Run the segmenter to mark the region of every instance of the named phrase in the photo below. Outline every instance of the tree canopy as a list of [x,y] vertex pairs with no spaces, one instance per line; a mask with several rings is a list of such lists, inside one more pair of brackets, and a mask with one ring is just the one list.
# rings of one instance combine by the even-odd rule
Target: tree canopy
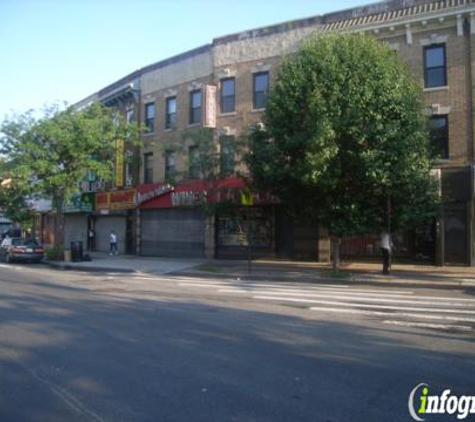
[[296,54],[286,59],[271,87],[265,117],[266,132],[256,131],[251,135],[252,145],[248,160],[256,183],[280,197],[287,206],[328,228],[333,237],[374,232],[387,228],[389,215],[391,227],[398,228],[419,223],[434,215],[437,190],[430,173],[428,138],[420,88],[405,65],[386,45],[369,36],[351,34],[320,36],[308,40]]
[[106,108],[99,103],[94,103],[83,109],[78,109],[72,106],[63,109],[57,105],[45,110],[44,116],[37,118],[30,112],[4,121],[0,128],[2,152],[6,161],[11,163],[9,175],[12,179],[12,186],[29,194],[52,199],[58,215],[61,214],[65,200],[78,191],[80,182],[86,179],[87,172],[93,173],[96,177],[108,180],[112,178],[114,162],[113,156],[118,139],[138,140],[138,128],[134,125],[126,124],[117,112]]

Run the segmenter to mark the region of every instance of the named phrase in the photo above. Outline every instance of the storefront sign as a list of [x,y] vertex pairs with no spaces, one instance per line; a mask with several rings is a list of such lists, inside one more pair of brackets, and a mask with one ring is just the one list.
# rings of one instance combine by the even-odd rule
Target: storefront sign
[[279,199],[269,194],[257,191],[251,192],[248,187],[246,190],[247,183],[244,179],[236,177],[231,177],[212,183],[204,180],[194,181],[185,184],[181,184],[174,186],[160,184],[140,186],[137,191],[137,205],[144,209],[157,209],[164,208],[196,206],[205,203],[231,202],[237,205],[242,205],[242,199],[241,195],[243,190],[247,193],[246,198],[246,204],[253,205],[268,205],[280,203]]
[[172,204],[174,207],[185,206],[190,206],[197,205],[204,202],[207,202],[207,191],[201,191],[185,190],[187,191],[176,192],[176,191],[172,193]]
[[134,209],[136,206],[136,189],[129,189],[125,190],[120,190],[108,192],[101,192],[96,194],[96,211],[107,210],[123,210]]
[[116,142],[116,148],[115,171],[115,186],[119,188],[124,187],[124,155],[125,143],[124,139],[118,139]]
[[121,210],[134,209],[136,206],[136,189],[130,189],[126,190],[110,191],[110,210]]
[[145,187],[139,188],[139,191],[137,193],[137,205],[141,205],[143,203],[152,199],[173,191],[175,188],[168,184],[163,185],[153,186],[148,189]]
[[72,196],[66,203],[63,209],[65,213],[78,212],[92,212],[95,208],[95,195],[92,191],[87,193],[77,194]]
[[207,85],[205,93],[205,119],[204,126],[211,128],[216,128],[217,104],[216,95],[217,91],[217,87],[213,85]]
[[96,193],[96,210],[101,210],[108,209],[109,207],[109,193],[107,192],[100,192]]

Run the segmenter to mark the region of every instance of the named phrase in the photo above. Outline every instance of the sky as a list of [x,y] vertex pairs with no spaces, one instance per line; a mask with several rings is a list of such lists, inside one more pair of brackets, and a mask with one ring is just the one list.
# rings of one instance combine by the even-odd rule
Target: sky
[[211,0],[0,0],[0,123],[7,116],[25,112],[30,109],[39,110],[48,105],[65,102],[72,104],[142,67],[212,42],[214,38],[259,27],[345,9],[374,2],[370,0],[334,0],[330,2],[319,0],[237,0],[233,1]]

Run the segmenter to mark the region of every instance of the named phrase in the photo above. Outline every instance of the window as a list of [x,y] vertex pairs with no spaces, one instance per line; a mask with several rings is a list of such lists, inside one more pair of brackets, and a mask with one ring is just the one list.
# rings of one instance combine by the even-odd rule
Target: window
[[189,175],[191,179],[196,179],[200,178],[201,171],[200,160],[200,156],[199,147],[197,146],[193,146],[189,148]]
[[144,155],[144,182],[145,184],[149,183],[153,183],[153,153],[147,153],[145,154]]
[[168,129],[172,129],[176,127],[177,111],[176,97],[171,97],[166,99],[166,123],[165,128]]
[[153,102],[145,104],[145,125],[148,133],[149,132],[153,132],[154,130],[155,110],[155,106]]
[[253,76],[253,109],[261,109],[266,108],[269,83],[269,72],[262,72],[260,73],[255,73]]
[[200,89],[195,91],[190,92],[190,112],[189,123],[192,124],[199,124],[201,121],[201,93]]
[[234,159],[234,136],[220,136],[220,156],[221,176],[228,176],[234,173],[235,160]]
[[168,182],[173,181],[174,178],[176,174],[176,159],[175,152],[173,151],[165,151],[165,181]]
[[424,48],[424,70],[425,88],[430,88],[446,86],[447,85],[446,56],[445,45],[433,45]]
[[134,117],[134,108],[132,107],[128,107],[126,111],[126,122],[129,124],[133,123]]
[[449,159],[449,139],[448,120],[448,116],[444,115],[437,115],[431,117],[429,121],[430,135],[432,150],[434,157],[442,159]]
[[235,111],[235,78],[229,78],[221,80],[220,99],[220,107],[221,113],[230,113]]

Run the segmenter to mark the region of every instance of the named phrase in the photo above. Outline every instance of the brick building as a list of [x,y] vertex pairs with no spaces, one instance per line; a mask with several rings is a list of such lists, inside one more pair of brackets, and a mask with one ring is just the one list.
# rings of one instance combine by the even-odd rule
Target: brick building
[[[405,60],[423,88],[427,114],[432,130],[432,139],[442,158],[435,164],[434,173],[440,179],[445,212],[441,220],[421,229],[397,235],[400,258],[446,264],[475,265],[474,184],[474,109],[475,3],[471,0],[390,0],[384,2],[253,30],[214,39],[210,44],[143,68],[82,101],[79,106],[96,99],[122,109],[128,116],[146,126],[141,151],[123,149],[126,164],[118,167],[125,175],[116,178],[114,191],[134,190],[136,203],[122,204],[120,193],[116,202],[109,197],[104,206],[96,205],[96,212],[85,216],[75,215],[74,227],[95,226],[98,237],[107,238],[106,232],[113,227],[118,232],[122,250],[146,255],[239,256],[244,253],[246,227],[250,220],[253,226],[255,251],[262,255],[328,260],[330,245],[323,229],[303,227],[283,216],[278,205],[268,197],[257,195],[254,207],[238,220],[222,216],[205,218],[193,205],[207,191],[195,166],[198,152],[192,138],[183,140],[183,133],[191,134],[207,127],[227,169],[222,188],[240,190],[243,182],[232,176],[235,167],[233,142],[261,121],[268,89],[284,56],[295,52],[303,40],[315,33],[344,32],[363,32],[373,35],[385,43]],[[344,240],[343,254],[350,258],[376,257],[379,251],[377,240],[369,235],[363,238]],[[177,183],[172,176],[186,173],[187,177]],[[185,151],[175,149],[184,142]]]

